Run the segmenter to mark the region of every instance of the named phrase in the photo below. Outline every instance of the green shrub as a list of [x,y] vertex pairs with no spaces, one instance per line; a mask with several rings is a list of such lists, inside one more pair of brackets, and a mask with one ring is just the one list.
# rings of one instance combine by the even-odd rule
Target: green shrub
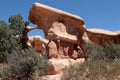
[[[13,50],[16,50],[16,48],[21,47],[24,49],[29,47],[26,45],[26,39],[24,38],[27,34],[26,30],[25,32],[25,27],[30,24],[28,22],[24,22],[23,19],[23,17],[19,14],[16,15],[13,15],[9,17],[8,22],[9,20],[9,25],[4,22],[5,21],[0,20],[0,63],[2,63],[6,61],[6,59],[7,55],[11,54]],[[17,36],[19,37],[16,37]]]
[[[85,79],[94,80],[103,80],[103,78],[106,78],[107,69],[106,65],[107,65],[105,61],[104,63],[101,59],[100,61],[94,62],[89,61],[82,64],[78,64],[72,65],[69,69],[65,71],[63,75],[62,80],[87,80]],[[102,77],[101,78],[101,79],[98,78]]]
[[4,21],[0,21],[0,63],[4,62],[6,60],[6,56],[12,53],[11,52],[11,51],[16,48],[17,44],[16,45],[16,41],[13,37],[12,39],[12,33],[8,26]]
[[75,64],[73,67],[73,65],[69,65],[71,66],[66,70],[64,72],[61,80],[81,80],[79,79],[84,80],[84,78],[85,78],[87,74],[86,69],[87,65],[86,67],[85,64],[80,64],[79,63]]
[[[46,73],[45,70],[48,65],[49,65],[48,60],[46,56],[42,56],[40,57],[37,52],[36,52],[32,49],[26,49],[24,50],[19,50],[15,51],[10,55],[8,56],[7,60],[7,64],[5,65],[4,66],[1,70],[1,74],[0,75],[3,80],[7,80],[6,79],[8,80],[8,78],[11,78],[15,80],[30,80],[34,77],[31,77],[36,74],[38,74],[40,76],[44,75]],[[8,67],[6,69],[6,66],[10,66]]]
[[112,42],[108,42],[105,46],[104,50],[106,59],[111,60],[118,58],[120,58],[120,45],[116,44]]
[[98,60],[94,61],[90,61],[89,64],[89,73],[90,77],[89,75],[90,80],[105,80],[108,72],[107,69],[107,67],[108,63],[106,61],[102,60]]
[[2,78],[2,80],[8,80],[12,77],[12,73],[13,71],[10,65],[4,64],[4,65],[0,70],[0,78]]
[[105,61],[105,60],[88,61],[85,62],[81,64],[79,64],[71,65],[70,68],[69,68],[65,71],[64,72],[62,78],[62,80],[115,80],[115,79],[119,80],[120,79],[119,75],[120,77],[119,71],[120,73],[119,67],[120,69],[120,59],[116,59],[110,63]]
[[97,45],[93,43],[87,43],[84,47],[84,51],[85,55],[89,57],[89,60],[84,62],[83,64],[79,64],[71,65],[70,68],[69,68],[65,71],[63,75],[62,80],[120,80],[120,69],[119,71],[120,67],[120,45],[118,45],[112,42],[110,42],[106,44],[105,47],[103,47],[99,45]]
[[83,48],[85,49],[83,49],[85,56],[86,56],[91,59],[94,60],[100,60],[104,59],[105,55],[104,50],[103,52],[103,47],[94,43],[86,43]]
[[91,60],[113,60],[117,58],[120,58],[120,45],[116,44],[111,41],[109,42],[104,46],[106,47],[103,47],[94,43],[88,43],[84,45],[84,52],[85,56],[89,57]]
[[109,66],[108,71],[108,75],[107,79],[110,80],[116,80],[114,79],[119,80],[120,80],[120,69],[119,71],[120,67],[120,59],[116,59],[110,63]]

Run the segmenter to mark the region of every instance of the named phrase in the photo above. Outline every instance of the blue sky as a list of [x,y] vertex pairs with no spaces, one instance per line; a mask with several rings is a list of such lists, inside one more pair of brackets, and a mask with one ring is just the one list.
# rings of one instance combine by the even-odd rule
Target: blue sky
[[[83,18],[88,29],[89,28],[99,28],[113,31],[120,30],[120,0],[1,0],[0,3],[0,20],[5,20],[7,22],[10,15],[12,15],[20,13],[23,17],[25,21],[28,20],[29,11],[31,7],[34,2],[40,2],[40,3],[48,5],[53,7],[56,8],[66,11],[79,16]],[[40,30],[30,31],[29,35],[39,35],[43,36],[44,35]],[[35,26],[33,25],[32,25],[30,26]]]

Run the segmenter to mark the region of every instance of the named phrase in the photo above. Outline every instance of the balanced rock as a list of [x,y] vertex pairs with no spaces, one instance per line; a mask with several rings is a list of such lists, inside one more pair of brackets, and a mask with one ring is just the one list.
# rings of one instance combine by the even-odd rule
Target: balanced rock
[[47,52],[48,50],[49,58],[70,58],[74,59],[86,57],[85,56],[83,52],[83,49],[84,43],[95,42],[93,43],[99,44],[103,46],[108,42],[110,41],[114,41],[115,43],[120,44],[120,31],[114,32],[101,29],[86,29],[85,23],[84,22],[82,18],[78,16],[65,12],[64,11],[53,8],[39,3],[34,3],[30,10],[29,16],[29,20],[33,23],[37,25],[37,29],[42,29],[44,32],[45,36],[49,41],[46,46]]
[[[84,33],[86,30],[86,28],[84,22],[82,18],[78,16],[70,14],[71,13],[64,12],[64,11],[53,8],[39,3],[34,3],[31,9],[30,10],[29,19],[32,23],[36,24],[38,29],[42,29],[44,31],[45,35],[46,38],[49,39],[48,46],[47,44],[47,49],[49,54],[49,58],[72,58],[76,59],[80,57],[83,57],[81,49],[82,37]],[[77,48],[78,47],[80,48]]]
[[[68,35],[75,36],[79,34],[77,33],[81,33],[81,36],[85,30],[86,32],[86,26],[85,28],[84,22],[82,18],[78,16],[70,14],[71,13],[64,12],[64,11],[53,8],[39,3],[34,3],[31,9],[30,10],[29,16],[29,20],[33,23],[38,25],[38,28],[43,30],[45,34],[45,37],[49,39],[51,39],[55,38],[53,37],[57,35],[60,37],[61,37],[65,38],[64,37],[68,38],[67,34]],[[49,30],[52,28],[54,30]],[[51,37],[52,35],[52,38]]]

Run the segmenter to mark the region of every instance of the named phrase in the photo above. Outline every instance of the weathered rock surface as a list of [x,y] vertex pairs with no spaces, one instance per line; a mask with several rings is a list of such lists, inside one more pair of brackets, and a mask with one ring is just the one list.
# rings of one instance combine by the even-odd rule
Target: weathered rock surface
[[49,60],[51,64],[51,66],[49,66],[48,70],[48,74],[56,74],[60,73],[71,65],[73,65],[77,63],[82,63],[86,60],[83,58],[79,58],[81,59],[75,59],[77,60],[71,59],[51,59]]
[[44,31],[45,35],[46,38],[50,40],[48,44],[47,49],[49,53],[49,58],[72,58],[77,59],[79,57],[83,57],[81,49],[80,41],[82,41],[81,39],[83,35],[86,30],[86,28],[84,24],[84,22],[81,17],[74,15],[71,14],[48,6],[37,3],[35,3],[30,10],[29,19],[31,22],[37,24],[38,27],[36,28],[41,29]]
[[71,66],[69,65],[73,65],[77,63],[82,63],[86,60],[83,58],[79,59],[75,59],[77,60],[71,59],[52,59],[48,60],[52,63],[51,64],[47,69],[47,75],[43,76],[42,79],[45,80],[43,79],[48,80],[61,80],[61,78],[63,71],[67,68]]
[[57,27],[58,29],[63,28],[67,30],[63,30],[72,35],[73,35],[77,34],[77,30],[82,30],[81,33],[82,35],[82,31],[85,31],[86,29],[84,23],[84,22],[81,17],[74,15],[71,14],[63,11],[61,10],[56,9],[45,5],[39,3],[35,3],[35,5],[34,3],[31,9],[30,8],[29,20],[33,23],[37,24],[40,29],[44,30],[45,34],[45,36],[49,38],[48,34],[50,33],[48,32],[50,28],[51,28],[53,23],[56,22],[62,23],[66,26],[65,27],[61,26],[61,27],[59,26]]
[[[75,36],[79,34],[77,33],[81,33],[82,36],[83,32],[87,29],[86,28],[84,24],[84,22],[81,17],[74,15],[71,14],[63,11],[61,10],[56,9],[42,4],[36,3],[35,3],[30,10],[29,19],[31,22],[37,24],[39,29],[42,29],[44,31],[45,35],[46,38],[50,39],[57,38],[54,36],[59,36],[61,38],[62,36],[62,39],[66,38],[68,38],[64,40],[68,40],[70,37],[70,41],[72,37],[73,41],[75,38],[75,41],[77,36]],[[81,32],[80,32],[77,30],[81,30]]]
[[84,57],[83,53],[82,48],[85,42],[86,43],[91,42],[91,41],[104,46],[104,44],[111,40],[115,42],[116,43],[120,44],[120,33],[119,31],[115,32],[107,31],[108,30],[96,29],[86,29],[85,24],[82,18],[78,16],[70,14],[71,13],[64,12],[64,11],[53,8],[39,3],[34,3],[31,9],[30,8],[29,19],[32,23],[36,24],[38,29],[42,29],[44,31],[45,35],[45,36],[49,41],[47,45],[47,50],[49,54],[49,58],[70,58],[75,59]]
[[43,76],[43,80],[61,80],[62,71],[69,67],[69,65],[74,64],[78,62],[80,63],[84,62],[84,57],[83,48],[84,43],[88,43],[92,41],[93,42],[101,45],[104,46],[107,42],[112,40],[113,41],[116,43],[120,44],[120,31],[113,32],[101,29],[86,29],[85,24],[82,18],[78,16],[74,15],[71,14],[48,6],[38,3],[34,3],[31,9],[30,10],[29,16],[29,20],[33,23],[37,25],[36,29],[41,29],[44,31],[45,37],[50,41],[48,42],[44,41],[41,37],[37,36],[31,37],[29,37],[27,44],[32,47],[36,48],[37,51],[43,51],[47,49],[51,64],[52,65],[47,68],[47,75]]
[[80,45],[75,44],[70,42],[64,41],[57,39],[59,40],[52,40],[48,42],[48,46],[47,47],[49,55],[49,58],[71,58],[75,59],[84,57],[82,50],[80,46]]
[[89,39],[94,42],[96,43],[104,46],[105,44],[106,43],[110,41],[114,41],[115,43],[120,44],[120,35],[119,31],[115,32],[110,31],[101,29],[87,29],[87,34]]
[[40,80],[61,80],[61,75],[62,77],[63,73],[58,73],[60,74],[50,75],[46,75],[40,78]]
[[46,46],[48,42],[47,40],[42,39],[42,37],[40,36],[29,36],[28,39],[27,44],[29,47],[33,47],[34,48],[39,52],[46,51]]

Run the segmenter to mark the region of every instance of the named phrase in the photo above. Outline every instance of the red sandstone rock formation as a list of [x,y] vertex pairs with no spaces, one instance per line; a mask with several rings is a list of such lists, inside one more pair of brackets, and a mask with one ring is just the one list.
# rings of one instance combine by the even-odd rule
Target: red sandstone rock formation
[[115,32],[113,32],[101,29],[87,29],[87,34],[90,40],[93,42],[104,46],[107,42],[112,41],[118,44],[120,44],[120,35],[119,31]]
[[83,35],[86,30],[86,28],[84,24],[84,21],[79,16],[73,15],[69,13],[56,9],[52,8],[53,7],[48,7],[48,6],[37,3],[35,3],[30,10],[29,19],[31,22],[37,24],[38,27],[36,28],[41,29],[44,31],[45,35],[46,38],[49,39],[49,42],[47,46],[47,49],[49,53],[49,58],[71,58],[76,59],[80,57],[83,57],[82,52],[81,45],[82,41],[81,39]]
[[[33,37],[29,37],[28,42],[27,44],[32,47],[36,48],[37,51],[47,50],[49,54],[50,62],[53,64],[47,68],[48,72],[46,76],[43,77],[43,79],[50,80],[60,80],[61,72],[68,67],[69,67],[70,64],[73,64],[77,62],[82,62],[85,60],[81,57],[85,57],[84,56],[82,49],[82,45],[83,47],[84,43],[88,43],[91,42],[91,41],[104,46],[105,43],[111,40],[112,40],[117,43],[120,44],[120,31],[115,32],[111,32],[106,30],[96,29],[86,29],[85,24],[82,18],[78,17],[80,16],[73,15],[69,13],[44,5],[43,4],[35,3],[30,10],[29,19],[31,22],[37,25],[37,29],[41,29],[44,31],[45,35],[45,36],[49,41],[50,42],[45,42],[38,36]],[[60,73],[59,75],[51,76],[51,74],[57,74]],[[57,58],[55,59],[52,58]],[[82,58],[80,59],[77,58]]]
[[29,19],[32,23],[36,24],[38,29],[42,29],[44,31],[45,35],[45,36],[49,41],[47,45],[47,50],[49,54],[49,58],[71,58],[76,59],[82,57],[84,57],[82,49],[82,46],[87,42],[91,42],[91,41],[104,46],[104,44],[111,40],[115,42],[116,43],[120,44],[120,33],[119,31],[115,32],[107,31],[108,30],[96,29],[86,29],[83,19],[81,17],[65,12],[61,10],[56,9],[42,4],[36,3],[35,3],[30,10]]
[[42,37],[40,36],[29,36],[28,39],[27,44],[29,47],[33,47],[34,48],[39,52],[46,51],[46,46],[48,42],[47,40],[42,39]]

